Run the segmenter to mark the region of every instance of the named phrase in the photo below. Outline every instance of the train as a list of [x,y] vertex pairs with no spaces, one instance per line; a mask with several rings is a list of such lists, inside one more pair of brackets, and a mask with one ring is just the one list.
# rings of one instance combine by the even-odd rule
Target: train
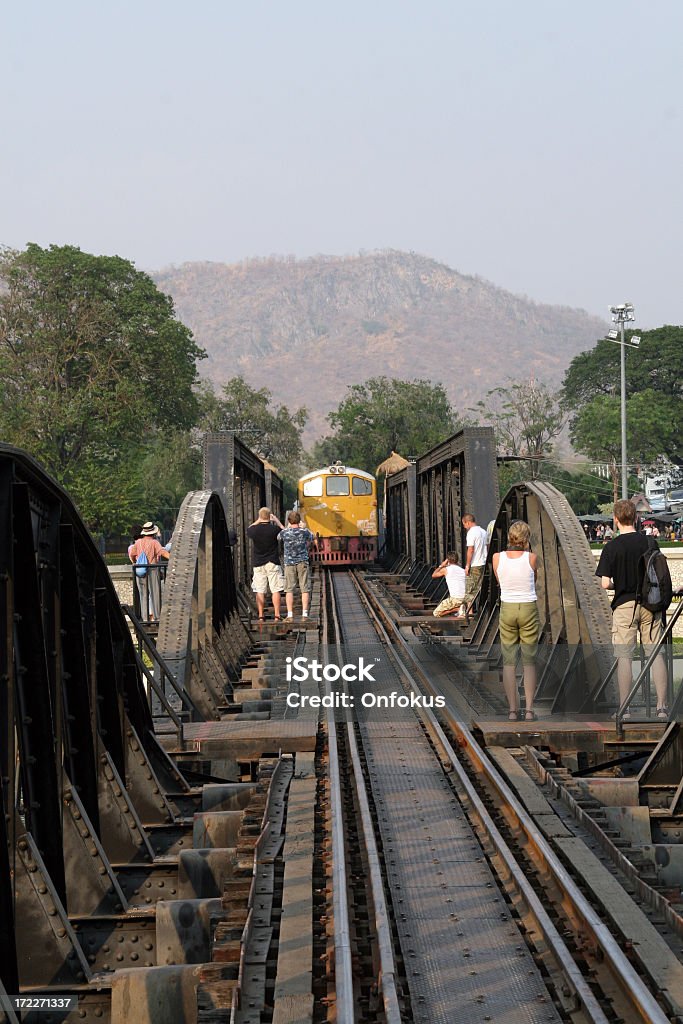
[[378,544],[377,489],[375,477],[362,470],[336,463],[327,467],[312,471],[299,479],[297,487],[297,509],[315,538],[310,561],[327,566],[343,566],[367,564],[376,561]]

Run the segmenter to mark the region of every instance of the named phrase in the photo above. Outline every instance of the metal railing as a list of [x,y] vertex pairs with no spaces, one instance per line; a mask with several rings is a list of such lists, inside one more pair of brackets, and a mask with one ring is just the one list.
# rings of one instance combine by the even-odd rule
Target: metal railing
[[[673,674],[673,630],[683,611],[683,601],[679,601],[673,614],[668,621],[659,640],[654,644],[628,694],[618,707],[615,716],[617,730],[623,729],[624,714],[630,715],[630,708],[635,697],[641,690],[647,718],[651,715],[651,699],[650,670],[657,657],[661,655],[665,657],[667,668],[668,702],[671,707],[666,722],[676,718],[679,711],[683,709],[683,697],[680,686],[677,696],[672,700]],[[617,670],[619,659],[615,659],[608,673],[595,693],[595,699],[598,699]]]
[[[136,656],[136,663],[148,685],[147,690],[151,713],[153,718],[168,716],[175,725],[179,742],[183,740],[183,719],[198,720],[202,717],[187,691],[180,685],[165,659],[161,656],[134,608],[124,604],[122,608],[134,628],[138,645]],[[156,667],[154,672],[150,671],[142,656],[143,651]],[[175,708],[171,700],[171,693],[175,694],[180,703],[180,709]],[[152,693],[159,699],[160,712],[155,711]]]

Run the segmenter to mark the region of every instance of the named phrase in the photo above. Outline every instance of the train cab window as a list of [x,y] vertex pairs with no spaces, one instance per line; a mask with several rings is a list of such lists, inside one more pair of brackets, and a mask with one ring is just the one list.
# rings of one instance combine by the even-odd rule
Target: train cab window
[[326,478],[326,492],[327,496],[345,496],[349,495],[349,480],[348,476],[330,476]]
[[357,477],[352,477],[352,494],[356,496],[371,495],[372,493],[372,482],[366,479]]
[[306,497],[321,497],[323,493],[323,477],[317,477],[303,482],[303,495]]

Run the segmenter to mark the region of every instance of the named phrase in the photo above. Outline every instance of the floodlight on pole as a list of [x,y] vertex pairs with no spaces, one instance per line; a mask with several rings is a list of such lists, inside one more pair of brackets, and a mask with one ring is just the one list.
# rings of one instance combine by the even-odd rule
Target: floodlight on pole
[[[621,451],[622,499],[628,498],[627,442],[626,437],[626,384],[625,361],[625,323],[635,321],[633,304],[626,302],[621,304],[609,307],[613,322],[618,325],[620,337],[619,342],[621,349],[620,369],[621,373]],[[612,336],[618,333],[614,329],[607,333],[610,340],[618,340]],[[640,343],[640,337],[636,343]]]

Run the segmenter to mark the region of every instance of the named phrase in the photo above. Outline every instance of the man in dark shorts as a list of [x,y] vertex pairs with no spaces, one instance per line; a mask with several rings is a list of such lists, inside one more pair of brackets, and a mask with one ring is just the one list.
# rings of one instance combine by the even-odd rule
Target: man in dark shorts
[[266,593],[271,590],[275,620],[280,622],[280,595],[284,588],[284,578],[280,564],[277,538],[283,526],[267,507],[261,507],[258,519],[247,528],[247,535],[253,543],[253,570],[252,589],[256,596],[259,620],[264,620],[265,599]]
[[[638,566],[640,558],[649,548],[647,537],[635,530],[636,512],[633,502],[623,498],[614,504],[614,518],[620,534],[606,544],[601,553],[596,572],[601,579],[603,589],[615,589],[612,604],[612,638],[615,656],[618,660],[617,674],[619,690],[620,704],[624,702],[633,684],[632,662],[639,633],[647,658],[663,632],[661,617],[636,604],[638,585]],[[657,718],[668,719],[667,698],[667,672],[664,660],[660,653],[652,664],[651,673],[657,696]],[[630,718],[628,710],[623,717]]]

